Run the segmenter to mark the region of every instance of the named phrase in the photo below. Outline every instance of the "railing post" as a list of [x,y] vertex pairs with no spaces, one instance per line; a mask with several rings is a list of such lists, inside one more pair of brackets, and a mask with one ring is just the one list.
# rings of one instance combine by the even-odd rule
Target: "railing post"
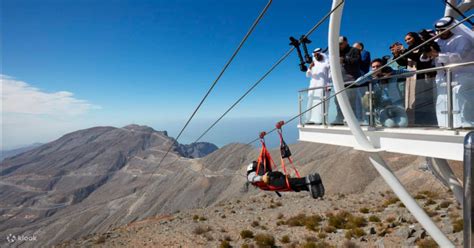
[[375,127],[374,117],[373,108],[373,91],[372,80],[368,85],[368,89],[369,113],[369,126],[371,127]]
[[324,86],[323,91],[322,105],[323,117],[322,124],[326,126],[328,125],[327,120],[327,101],[326,103],[327,97],[327,91],[326,86]]
[[302,96],[301,98],[302,93],[300,91],[298,96],[299,112],[299,124],[302,125],[302,114],[301,116],[302,110]]
[[465,137],[464,142],[464,169],[463,184],[464,190],[463,209],[464,231],[464,248],[474,248],[474,240],[472,239],[474,227],[472,217],[473,212],[474,214],[474,205],[472,201],[473,200],[472,196],[473,190],[472,178],[474,177],[474,172],[473,170],[474,162],[473,158],[474,154],[474,131],[470,131]]
[[447,98],[447,111],[448,129],[453,129],[453,120],[454,120],[453,116],[454,112],[453,113],[452,90],[452,72],[450,68],[448,68],[446,72],[446,76]]

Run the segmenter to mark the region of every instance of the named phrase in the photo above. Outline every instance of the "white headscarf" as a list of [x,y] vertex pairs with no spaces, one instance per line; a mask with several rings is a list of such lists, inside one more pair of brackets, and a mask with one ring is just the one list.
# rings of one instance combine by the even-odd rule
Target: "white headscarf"
[[453,26],[457,25],[456,27],[450,30],[454,35],[460,35],[465,37],[469,39],[472,45],[474,46],[474,31],[471,30],[465,25],[463,23],[458,25],[459,21],[450,16],[446,16],[437,21],[435,25],[436,30],[442,30],[447,29]]

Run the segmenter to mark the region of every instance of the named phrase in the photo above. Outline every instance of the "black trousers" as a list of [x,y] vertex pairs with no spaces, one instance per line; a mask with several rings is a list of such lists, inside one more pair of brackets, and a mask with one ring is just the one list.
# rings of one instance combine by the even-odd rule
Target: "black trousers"
[[[281,172],[278,171],[268,172],[269,180],[269,185],[271,185],[275,187],[285,187],[286,185],[286,176]],[[288,178],[288,181],[291,188],[292,189],[297,192],[300,191],[309,191],[308,185],[307,185],[305,176],[301,178]]]

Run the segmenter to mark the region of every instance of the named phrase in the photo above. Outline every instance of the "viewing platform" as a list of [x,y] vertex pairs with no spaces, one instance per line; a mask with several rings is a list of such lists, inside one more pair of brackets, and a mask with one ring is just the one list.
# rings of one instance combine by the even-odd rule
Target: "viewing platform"
[[[415,71],[411,71],[370,80],[361,84],[353,84],[347,81],[346,86],[351,85],[346,91],[354,113],[359,121],[363,132],[375,147],[377,151],[382,151],[445,159],[463,161],[463,146],[464,138],[468,132],[473,130],[472,123],[463,123],[464,117],[460,106],[456,104],[457,83],[451,81],[452,75],[461,69],[469,68],[474,71],[474,62],[460,64]],[[314,87],[299,91],[299,109],[301,116],[299,122],[299,140],[304,141],[351,147],[355,149],[362,150],[348,126],[347,127],[335,101],[334,90],[331,85],[322,87]],[[436,84],[435,75],[443,75],[446,79],[444,84]],[[416,75],[431,73],[431,78],[416,79]],[[411,95],[405,94],[411,90]]]

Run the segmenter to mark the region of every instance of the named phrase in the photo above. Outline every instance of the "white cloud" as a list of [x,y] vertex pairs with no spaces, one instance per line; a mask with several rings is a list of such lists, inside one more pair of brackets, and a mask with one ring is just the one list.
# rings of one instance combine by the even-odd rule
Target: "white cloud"
[[65,91],[51,92],[46,92],[32,86],[25,82],[17,80],[11,77],[0,74],[1,112],[0,149],[9,149],[13,147],[19,147],[37,142],[48,142],[61,136],[69,132],[95,125],[91,111],[95,109],[100,109],[100,107],[92,104],[87,101],[74,98],[73,93]]
[[73,97],[73,93],[65,91],[60,91],[51,93],[45,92],[26,83],[4,75],[0,75],[1,84],[2,86],[1,91],[2,113],[15,113],[40,115],[63,116],[76,116],[86,113],[90,110],[99,108],[98,106],[91,104],[84,100],[77,99]]

